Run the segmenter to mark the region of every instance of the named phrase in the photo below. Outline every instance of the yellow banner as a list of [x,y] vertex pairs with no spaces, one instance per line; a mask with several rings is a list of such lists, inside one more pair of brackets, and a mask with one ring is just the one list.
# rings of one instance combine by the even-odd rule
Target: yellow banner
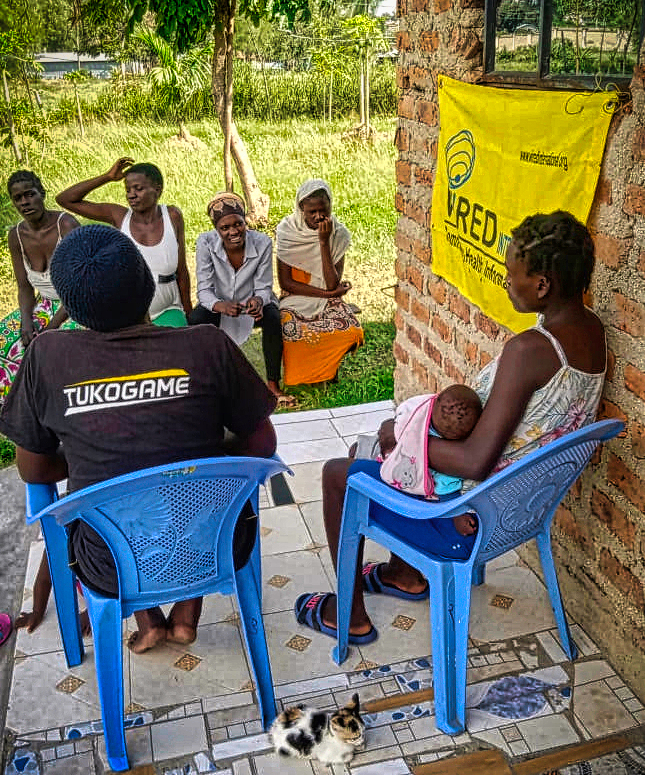
[[432,207],[433,271],[458,288],[461,293],[493,319],[517,333],[535,324],[535,316],[515,312],[505,290],[505,256],[511,232],[527,215],[565,209],[586,224],[593,199],[609,124],[616,102],[614,96],[606,93],[551,92],[493,88],[468,84],[439,76],[440,135]]

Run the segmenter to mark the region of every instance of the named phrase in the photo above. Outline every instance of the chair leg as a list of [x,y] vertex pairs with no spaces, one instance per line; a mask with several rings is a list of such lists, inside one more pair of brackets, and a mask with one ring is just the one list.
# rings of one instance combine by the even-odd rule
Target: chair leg
[[337,566],[337,645],[333,648],[332,656],[337,665],[341,665],[346,659],[349,652],[348,642],[352,602],[356,578],[358,554],[361,541],[364,537],[360,531],[361,525],[361,515],[366,514],[369,507],[369,499],[348,487],[346,494],[339,540]]
[[[243,634],[256,688],[259,708],[264,729],[268,728],[276,716],[275,696],[261,607],[261,599],[258,593],[254,576],[253,556],[248,563],[235,574],[236,593]],[[253,550],[259,554],[259,543]]]
[[536,540],[546,584],[559,633],[563,649],[570,660],[574,660],[577,656],[578,652],[571,635],[563,605],[557,576],[552,554],[550,531],[536,535]]
[[443,731],[449,734],[457,734],[465,730],[465,693],[468,623],[470,608],[470,588],[471,574],[469,573],[466,586],[457,579],[451,564],[433,565],[419,569],[427,576],[430,586],[430,609],[432,648],[433,680],[435,696],[436,725]]
[[478,586],[483,585],[485,582],[486,565],[484,563],[477,565],[473,566],[472,577],[472,586]]
[[102,714],[105,744],[109,765],[113,771],[124,771],[129,769],[124,730],[124,702],[122,656],[122,619],[119,599],[101,597],[83,586],[93,633],[97,682]]
[[57,613],[62,643],[68,667],[79,665],[83,661],[84,650],[78,610],[78,603],[75,585],[75,575],[69,567],[68,563],[67,534],[64,528],[57,523],[54,517],[44,516],[41,520],[41,526],[46,548],[52,586]]

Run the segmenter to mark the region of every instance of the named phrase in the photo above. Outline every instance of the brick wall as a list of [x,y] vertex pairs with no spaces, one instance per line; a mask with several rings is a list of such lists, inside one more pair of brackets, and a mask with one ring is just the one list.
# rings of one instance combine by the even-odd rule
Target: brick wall
[[[598,260],[589,300],[606,325],[609,350],[609,369],[600,416],[623,418],[627,423],[625,436],[608,443],[594,459],[561,508],[554,524],[554,549],[564,596],[576,619],[603,648],[626,679],[645,699],[645,311],[645,45],[631,85],[632,101],[612,121],[600,179],[589,224],[596,243]],[[480,76],[482,63],[483,0],[397,0],[400,19],[398,84],[400,90],[398,130],[395,138],[398,149],[396,207],[400,214],[396,237],[397,315],[395,390],[397,401],[419,392],[434,391],[454,381],[469,381],[499,351],[511,333],[491,320],[447,282],[433,274],[430,217],[438,138],[437,73],[473,83]],[[537,559],[530,548],[523,555],[532,565]]]

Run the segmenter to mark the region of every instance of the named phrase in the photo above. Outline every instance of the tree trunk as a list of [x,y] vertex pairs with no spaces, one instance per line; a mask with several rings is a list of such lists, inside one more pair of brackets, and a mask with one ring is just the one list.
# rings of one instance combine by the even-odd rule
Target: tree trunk
[[267,222],[269,207],[269,197],[261,191],[245,147],[232,118],[232,107],[233,85],[232,75],[233,55],[232,41],[235,9],[234,0],[225,9],[220,5],[221,17],[215,22],[214,41],[214,49],[212,65],[212,94],[214,106],[224,135],[224,171],[227,190],[232,190],[232,177],[229,159],[232,155],[239,176],[247,206],[247,219],[252,224]]
[[17,162],[22,164],[23,158],[17,143],[15,128],[12,112],[11,99],[6,75],[6,71],[2,68],[2,77],[4,96],[7,108],[7,115],[8,125],[12,148]]
[[370,77],[369,58],[366,52],[365,59],[365,121],[367,132],[367,137],[369,138],[371,130],[370,125]]
[[365,104],[365,87],[364,70],[361,62],[359,67],[360,73],[359,98],[359,104],[360,117],[359,121],[360,125],[365,124],[365,112],[364,108]]

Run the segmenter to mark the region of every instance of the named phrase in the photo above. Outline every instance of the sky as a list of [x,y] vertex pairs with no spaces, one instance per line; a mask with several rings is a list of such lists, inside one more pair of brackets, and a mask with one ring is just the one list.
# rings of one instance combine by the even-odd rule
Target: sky
[[392,15],[395,13],[396,5],[396,0],[383,0],[379,6],[377,11],[377,15]]

